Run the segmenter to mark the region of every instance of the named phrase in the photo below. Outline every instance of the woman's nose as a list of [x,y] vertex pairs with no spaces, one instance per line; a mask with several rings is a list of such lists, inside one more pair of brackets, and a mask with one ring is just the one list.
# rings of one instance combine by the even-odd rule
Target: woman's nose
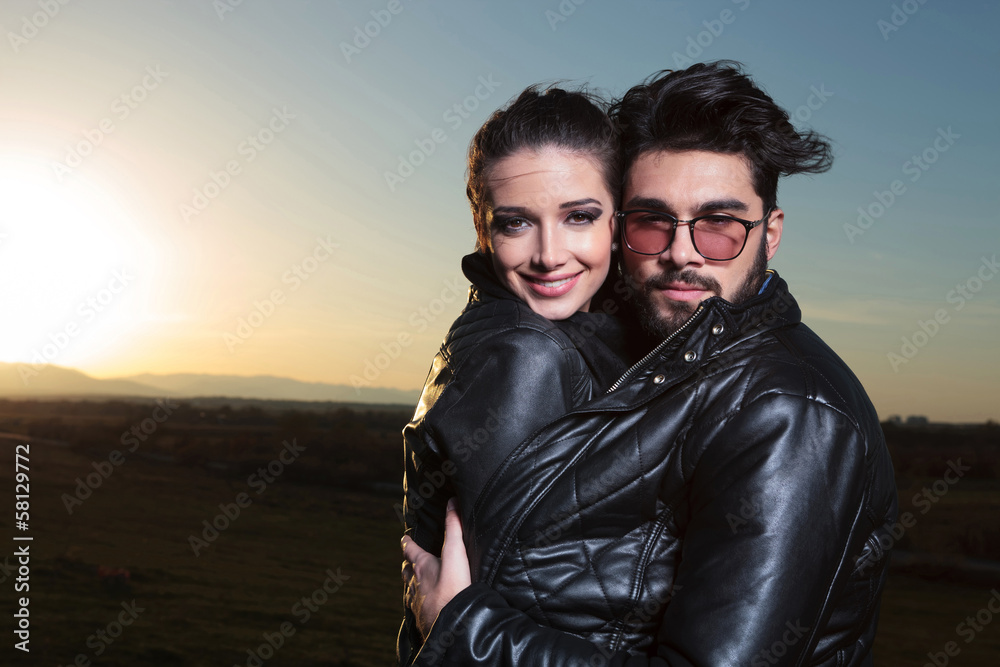
[[550,272],[566,263],[568,254],[565,236],[557,225],[542,225],[539,231],[533,260],[536,266]]

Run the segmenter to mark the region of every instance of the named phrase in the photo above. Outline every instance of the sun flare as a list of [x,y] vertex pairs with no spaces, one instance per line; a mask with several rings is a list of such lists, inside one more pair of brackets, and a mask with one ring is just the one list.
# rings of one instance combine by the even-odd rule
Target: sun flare
[[114,344],[114,333],[127,315],[129,301],[134,301],[135,285],[129,273],[136,260],[130,259],[129,222],[114,199],[84,180],[71,175],[61,182],[38,161],[0,155],[0,308],[5,324],[0,331],[0,360],[74,366],[101,356]]

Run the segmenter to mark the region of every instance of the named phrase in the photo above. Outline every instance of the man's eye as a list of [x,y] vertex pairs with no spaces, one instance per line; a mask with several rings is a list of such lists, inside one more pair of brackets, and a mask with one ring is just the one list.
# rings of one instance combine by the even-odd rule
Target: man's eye
[[650,212],[646,212],[638,216],[638,222],[642,224],[651,225],[673,225],[674,219],[667,214]]
[[709,227],[718,228],[726,227],[733,224],[740,224],[730,216],[717,215],[719,216],[709,216],[702,218],[699,223],[707,228]]

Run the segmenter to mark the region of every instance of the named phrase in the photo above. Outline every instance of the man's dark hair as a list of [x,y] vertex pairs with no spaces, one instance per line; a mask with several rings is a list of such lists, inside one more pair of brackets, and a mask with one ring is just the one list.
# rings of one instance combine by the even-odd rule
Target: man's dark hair
[[665,150],[677,151],[698,150],[741,155],[749,162],[755,192],[762,198],[765,210],[777,208],[777,185],[779,176],[803,173],[819,173],[830,169],[833,159],[829,141],[814,131],[799,132],[792,126],[788,113],[782,109],[744,73],[740,63],[733,61],[718,61],[709,63],[699,63],[678,71],[663,70],[631,89],[612,108],[610,113],[619,129],[625,178],[634,161],[645,152]]
[[607,115],[607,104],[597,96],[585,91],[569,91],[555,87],[544,89],[531,85],[507,106],[494,112],[474,136],[469,146],[467,180],[467,192],[477,233],[477,251],[490,251],[489,213],[492,203],[488,182],[492,168],[501,160],[523,150],[540,150],[551,147],[572,151],[593,160],[616,203],[619,196],[621,179],[616,128]]

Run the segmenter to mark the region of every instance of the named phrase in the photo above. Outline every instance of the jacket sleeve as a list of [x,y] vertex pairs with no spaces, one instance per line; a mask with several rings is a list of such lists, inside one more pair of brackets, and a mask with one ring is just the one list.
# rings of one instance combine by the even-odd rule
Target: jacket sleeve
[[817,630],[826,623],[839,584],[852,573],[853,557],[861,553],[871,527],[862,512],[867,494],[866,439],[853,420],[830,407],[802,397],[768,394],[714,424],[695,424],[686,441],[699,446],[689,448],[687,505],[678,521],[684,534],[680,565],[651,656],[633,656],[621,651],[613,653],[578,637],[539,626],[522,613],[509,607],[498,594],[479,583],[460,593],[442,611],[414,664],[420,665],[517,664],[653,666],[762,665],[796,665],[815,648]]
[[443,542],[446,499],[458,494],[463,520],[494,471],[523,440],[591,396],[593,380],[575,349],[565,339],[549,336],[546,332],[525,328],[515,328],[487,337],[459,366],[432,372],[417,410],[418,416],[404,430],[405,468],[405,521],[407,531],[420,547],[438,556]]
[[[457,494],[464,524],[481,489],[498,466],[515,447],[541,427],[558,418],[591,395],[593,381],[579,355],[565,340],[534,329],[515,328],[487,337],[457,368],[444,364],[442,354],[436,358],[413,422],[404,429],[404,528],[420,547],[439,556],[443,542],[446,500]],[[402,656],[420,641],[408,610],[396,645],[401,663],[406,664]],[[465,531],[475,581],[477,561],[471,531]]]

